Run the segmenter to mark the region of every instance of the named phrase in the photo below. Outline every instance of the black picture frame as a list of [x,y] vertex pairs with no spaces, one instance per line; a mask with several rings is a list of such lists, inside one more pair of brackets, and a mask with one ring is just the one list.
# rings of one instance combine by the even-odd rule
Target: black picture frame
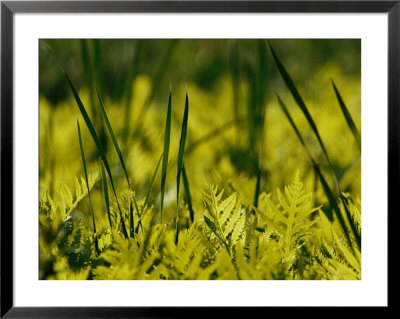
[[[232,313],[240,315],[245,309],[220,308],[216,309],[171,307],[164,308],[126,307],[89,307],[83,308],[77,307],[53,308],[39,307],[33,308],[15,307],[13,300],[13,154],[13,22],[15,13],[124,13],[128,12],[145,13],[210,13],[239,12],[254,13],[258,12],[273,13],[388,13],[388,19],[388,211],[389,225],[393,225],[393,216],[399,212],[398,198],[399,180],[399,173],[400,115],[400,0],[394,1],[1,1],[1,196],[1,234],[0,238],[1,266],[1,309],[0,316],[7,318],[120,318],[165,317],[170,318],[220,314],[226,316]],[[252,308],[251,311],[263,311],[265,315],[275,313],[277,309]],[[295,308],[299,313],[306,315],[308,310],[304,308]],[[390,235],[394,233],[389,231],[388,246],[390,252]],[[391,301],[389,296],[388,305],[385,309],[390,309]],[[332,308],[335,313],[339,308]]]

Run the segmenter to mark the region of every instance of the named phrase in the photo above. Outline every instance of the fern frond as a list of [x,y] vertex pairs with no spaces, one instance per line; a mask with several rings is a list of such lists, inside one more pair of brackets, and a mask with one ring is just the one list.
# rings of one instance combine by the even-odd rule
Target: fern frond
[[264,220],[269,228],[276,232],[279,237],[278,243],[282,250],[283,254],[283,259],[293,264],[295,263],[297,258],[301,256],[300,247],[317,232],[314,226],[318,219],[312,214],[321,207],[312,207],[312,194],[305,192],[303,184],[300,179],[298,170],[292,182],[284,188],[284,195],[278,188],[277,195],[280,204],[276,206],[268,195],[260,196],[260,209],[255,209],[256,213]]
[[209,218],[204,214],[204,220],[206,224],[218,240],[221,245],[225,247],[230,254],[232,253],[232,248],[242,236],[246,225],[246,216],[245,211],[242,207],[241,202],[237,197],[237,193],[234,193],[224,199],[222,199],[225,190],[218,191],[217,186],[209,185],[204,193],[204,200],[206,203],[208,215],[211,217]]

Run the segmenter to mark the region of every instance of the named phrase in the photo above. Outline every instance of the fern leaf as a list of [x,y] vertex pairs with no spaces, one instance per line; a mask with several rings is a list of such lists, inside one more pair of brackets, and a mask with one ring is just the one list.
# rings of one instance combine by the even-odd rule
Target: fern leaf
[[227,220],[227,224],[223,233],[225,237],[229,237],[227,236],[234,230],[237,223],[243,214],[243,210],[242,210],[240,202],[238,202],[235,209],[233,211],[233,206],[230,211],[228,211],[224,212],[225,217],[223,218]]
[[246,218],[244,213],[242,213],[239,218],[235,224],[235,227],[232,233],[231,240],[231,244],[233,245],[237,243],[241,237],[243,233],[246,223]]

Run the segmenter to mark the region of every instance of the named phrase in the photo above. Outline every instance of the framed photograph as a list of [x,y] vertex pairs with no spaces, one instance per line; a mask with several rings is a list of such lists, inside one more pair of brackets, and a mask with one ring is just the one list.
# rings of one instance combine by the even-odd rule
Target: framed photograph
[[86,318],[177,317],[213,312],[268,311],[277,307],[389,307],[389,216],[399,209],[395,199],[399,184],[399,165],[400,1],[1,1],[1,318],[72,317]]

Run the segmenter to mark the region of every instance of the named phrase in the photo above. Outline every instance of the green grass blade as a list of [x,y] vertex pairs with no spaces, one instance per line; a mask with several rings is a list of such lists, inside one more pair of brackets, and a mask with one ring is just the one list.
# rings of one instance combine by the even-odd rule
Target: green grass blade
[[188,119],[189,104],[188,97],[187,89],[186,88],[185,106],[181,130],[181,134],[179,146],[178,156],[177,177],[177,205],[176,228],[176,240],[175,240],[177,243],[178,235],[178,231],[179,231],[178,227],[179,213],[178,215],[179,207],[179,200],[180,182],[180,178],[182,170],[184,153],[187,133]]
[[261,137],[259,148],[258,160],[257,175],[256,185],[254,197],[254,206],[258,208],[258,200],[260,193],[261,182],[262,172],[262,157],[263,151],[264,137],[264,133],[265,113],[265,108],[263,108],[262,112]]
[[[333,210],[345,234],[346,238],[349,244],[352,249],[352,242],[349,236],[348,230],[342,215],[338,206],[338,203],[334,196],[332,191],[329,186],[329,185],[324,177],[318,164],[314,160],[299,131],[286,107],[286,106],[280,98],[278,94],[276,94],[279,104],[295,132],[301,143],[305,149],[313,165],[315,171],[322,185],[324,192],[328,199],[330,206]],[[331,210],[327,211],[323,211],[329,220],[333,222],[333,216]]]
[[79,142],[80,148],[81,156],[84,172],[86,184],[88,190],[88,194],[92,218],[93,228],[93,235],[95,247],[95,251],[97,255],[99,253],[98,240],[97,241],[96,227],[93,209],[92,204],[88,179],[87,169],[84,151],[82,140],[80,127],[79,122],[77,119],[77,126]]
[[331,163],[327,152],[316,125],[311,115],[306,106],[304,101],[298,91],[294,83],[283,64],[281,62],[269,42],[267,42],[275,63],[279,71],[279,72],[288,88],[297,104],[300,108],[305,116],[319,143],[324,154],[329,164]]
[[94,126],[76,90],[70,79],[66,73],[65,72],[65,76],[74,96],[76,102],[81,113],[95,143],[97,148],[98,148],[99,154],[101,156],[106,167],[107,170],[107,167],[108,163],[106,164],[105,156],[105,152],[103,147],[98,136]]
[[352,118],[350,113],[343,100],[341,95],[336,86],[333,80],[331,82],[334,90],[341,109],[349,128],[351,131],[355,139],[358,146],[360,153],[361,151],[361,136]]
[[[125,175],[129,188],[131,189],[130,181],[127,169],[124,161],[123,156],[116,137],[108,116],[101,98],[96,87],[96,92],[100,107],[102,114],[104,119],[112,141],[114,147],[119,159]],[[130,233],[132,238],[134,235],[134,225],[133,204],[139,216],[140,213],[135,195],[133,195],[133,203],[130,203],[129,209],[130,223]]]
[[124,236],[128,237],[124,220],[118,199],[113,180],[110,167],[106,157],[104,149],[97,134],[95,129],[85,108],[76,90],[71,81],[66,73],[64,73],[65,76],[74,96],[75,100],[88,128],[95,143],[97,147],[99,154],[103,161],[104,166],[109,176],[110,181],[116,200],[120,215],[121,221],[121,225]]
[[106,172],[105,174],[104,166],[102,163],[101,159],[99,157],[99,163],[101,175],[103,192],[105,201],[106,209],[110,226],[112,229],[112,223],[110,209],[110,203],[109,198],[108,185],[106,177]]
[[162,222],[163,206],[164,200],[165,186],[167,174],[168,158],[169,154],[170,142],[171,118],[171,107],[172,93],[170,88],[168,106],[166,119],[165,130],[164,145],[162,166],[161,187],[161,224]]
[[258,207],[258,200],[260,192],[261,180],[261,166],[259,166],[257,171],[257,175],[256,186],[254,196],[254,206],[257,207]]
[[311,156],[305,143],[303,139],[301,134],[297,128],[286,106],[283,102],[280,97],[276,92],[275,94],[277,98],[278,102],[278,103],[282,110],[285,115],[290,123],[295,132],[301,143],[307,152],[309,156]]
[[180,143],[179,146],[177,168],[177,206],[178,204],[179,197],[180,183],[180,177],[182,169],[185,145],[187,133],[188,117],[189,104],[188,99],[188,95],[186,91],[185,107],[182,124],[181,131]]
[[152,176],[147,193],[145,197],[145,199],[144,203],[142,207],[142,212],[143,214],[143,210],[147,205],[149,196],[153,187],[161,162],[161,161],[163,157],[163,153],[162,153],[159,158]]
[[129,177],[123,157],[122,153],[113,130],[106,111],[104,105],[97,89],[96,87],[96,92],[100,107],[102,114],[104,119],[111,138],[114,147],[119,159],[125,175],[128,185],[129,188],[131,188],[130,183]]
[[189,210],[190,214],[190,218],[192,223],[194,222],[194,212],[192,204],[192,200],[190,191],[189,184],[186,172],[185,165],[183,164],[182,168],[182,172],[183,182],[185,193],[185,200],[188,205]]

